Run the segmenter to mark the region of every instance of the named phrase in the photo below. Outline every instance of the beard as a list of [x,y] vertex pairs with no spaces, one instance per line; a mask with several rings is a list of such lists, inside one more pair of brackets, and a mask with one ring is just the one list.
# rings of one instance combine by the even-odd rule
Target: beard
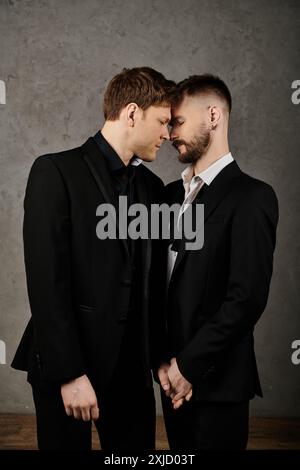
[[178,139],[173,142],[173,144],[177,149],[181,145],[185,145],[187,151],[179,154],[178,158],[181,163],[188,164],[193,164],[197,162],[206,152],[211,142],[211,133],[210,129],[206,127],[204,122],[200,127],[198,136],[195,136],[188,144],[186,141]]

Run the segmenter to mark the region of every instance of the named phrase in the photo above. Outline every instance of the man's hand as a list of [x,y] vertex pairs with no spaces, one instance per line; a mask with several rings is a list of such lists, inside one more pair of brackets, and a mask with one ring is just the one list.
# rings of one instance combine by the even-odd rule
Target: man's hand
[[179,370],[177,363],[176,358],[171,358],[171,365],[168,370],[168,376],[171,386],[172,390],[170,396],[172,399],[174,409],[177,409],[183,404],[184,400],[188,401],[191,399],[193,391],[192,388],[192,384],[186,380]]
[[61,386],[61,393],[66,413],[69,417],[73,415],[76,419],[83,419],[83,421],[96,420],[99,418],[99,410],[95,392],[87,376],[84,375]]

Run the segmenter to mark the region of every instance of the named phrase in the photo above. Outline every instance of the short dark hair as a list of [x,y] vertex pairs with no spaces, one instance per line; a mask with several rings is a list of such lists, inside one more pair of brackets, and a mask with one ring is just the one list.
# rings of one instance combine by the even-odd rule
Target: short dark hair
[[210,92],[214,93],[224,100],[228,104],[229,114],[231,111],[232,105],[232,101],[231,94],[227,86],[224,81],[217,76],[210,74],[204,74],[200,75],[193,75],[182,81],[177,84],[178,92],[181,99],[183,99],[185,95],[191,96],[195,96],[199,94]]
[[152,106],[170,106],[178,99],[177,90],[175,82],[166,79],[163,74],[149,67],[137,67],[130,69],[124,68],[119,74],[112,78],[108,85],[104,95],[103,111],[105,119],[113,121],[119,118],[121,110],[133,101],[144,110]]

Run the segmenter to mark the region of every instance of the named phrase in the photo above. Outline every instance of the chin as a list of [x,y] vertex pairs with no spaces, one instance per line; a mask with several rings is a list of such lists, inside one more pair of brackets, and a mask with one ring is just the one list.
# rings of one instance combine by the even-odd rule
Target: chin
[[156,158],[156,154],[152,154],[154,155],[145,155],[140,157],[143,161],[147,162],[151,162],[155,160]]
[[178,157],[179,161],[184,162],[187,155],[187,152],[178,152]]

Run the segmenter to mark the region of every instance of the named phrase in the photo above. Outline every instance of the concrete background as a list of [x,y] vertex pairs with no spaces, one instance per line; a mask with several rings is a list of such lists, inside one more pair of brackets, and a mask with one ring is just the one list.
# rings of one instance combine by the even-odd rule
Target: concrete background
[[[82,143],[99,128],[102,122],[101,102],[104,89],[110,78],[124,67],[147,65],[154,67],[176,81],[191,74],[209,72],[219,74],[227,83],[233,94],[233,109],[231,131],[231,151],[243,170],[271,184],[277,193],[280,204],[280,221],[273,279],[268,306],[256,329],[256,347],[265,398],[252,401],[252,414],[258,416],[300,416],[300,367],[291,363],[291,343],[300,337],[299,302],[299,123],[300,106],[292,103],[292,82],[300,78],[299,34],[300,2],[287,0],[211,1],[103,0],[62,0],[1,0],[0,5],[0,42],[1,46],[0,77],[6,84],[6,104],[0,105],[0,196],[1,212],[0,225],[0,339],[6,343],[6,364],[0,365],[0,412],[33,412],[31,394],[23,373],[10,369],[9,365],[29,316],[23,263],[22,240],[23,195],[30,166],[37,155],[74,147]],[[167,144],[151,167],[166,182],[177,179],[183,168],[177,161],[176,152]]]

